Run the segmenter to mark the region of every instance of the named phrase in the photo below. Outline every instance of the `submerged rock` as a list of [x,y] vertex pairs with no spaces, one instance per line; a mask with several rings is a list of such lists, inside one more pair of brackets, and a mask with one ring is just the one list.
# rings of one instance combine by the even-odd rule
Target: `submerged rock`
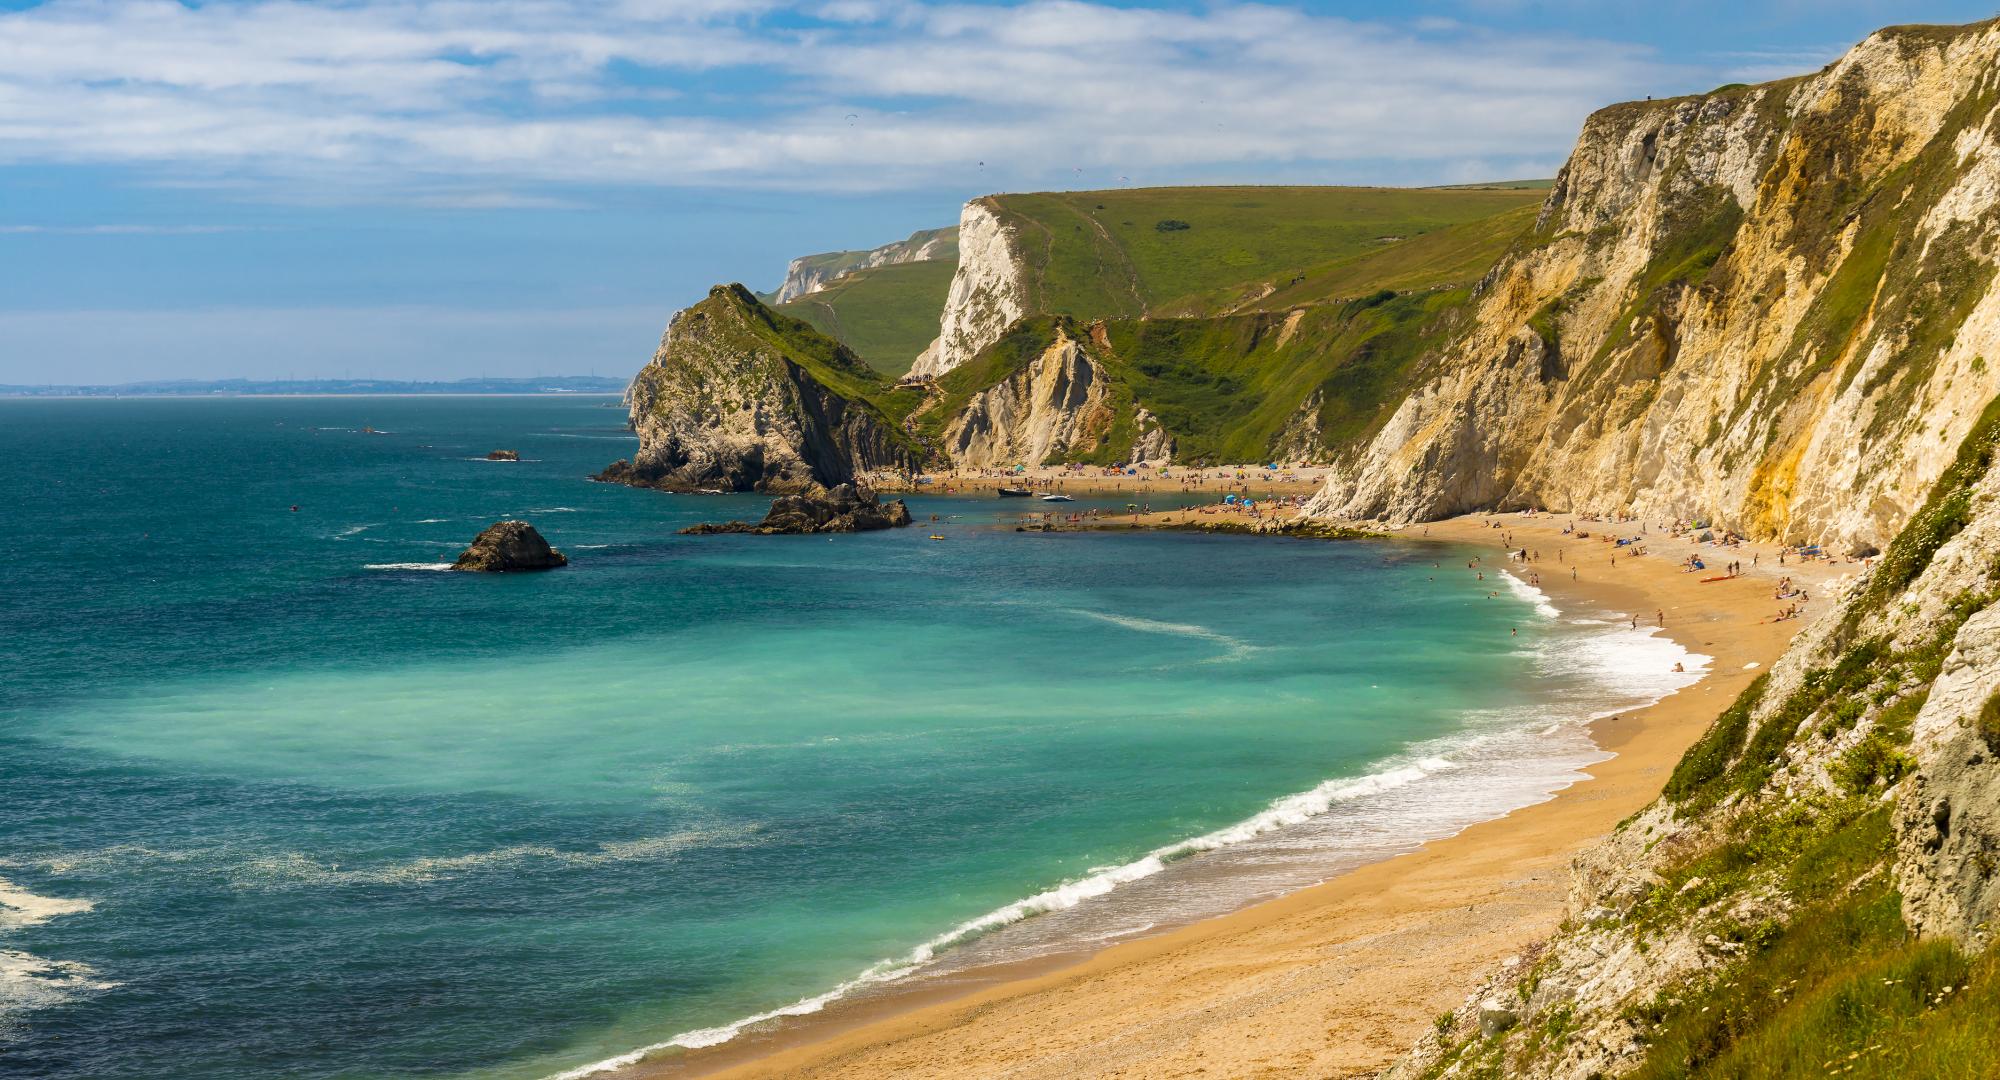
[[871,531],[911,525],[912,518],[903,500],[883,501],[871,490],[850,484],[842,484],[827,490],[782,496],[774,500],[764,520],[754,525],[746,522],[706,523],[681,530],[682,534],[699,535],[726,533],[748,533],[764,535]]
[[451,569],[460,571],[493,572],[552,569],[567,565],[567,557],[551,547],[533,526],[523,521],[510,520],[496,523],[483,530],[458,557]]

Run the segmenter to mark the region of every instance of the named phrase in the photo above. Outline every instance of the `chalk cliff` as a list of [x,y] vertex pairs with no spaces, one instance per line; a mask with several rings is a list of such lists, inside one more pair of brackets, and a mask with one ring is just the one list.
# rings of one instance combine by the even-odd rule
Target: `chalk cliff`
[[1468,327],[1430,360],[1432,372],[1311,504],[1322,517],[1415,520],[1493,506],[1706,517],[1754,536],[1880,547],[1902,525],[2000,383],[2000,303],[1994,268],[2000,236],[2000,129],[1995,116],[2000,33],[1984,23],[1971,28],[1893,28],[1874,35],[1817,74],[1764,85],[1726,87],[1702,96],[1614,106],[1591,116],[1526,242],[1481,281]]
[[1028,311],[1024,274],[1014,250],[1015,239],[993,207],[982,199],[964,205],[958,230],[958,265],[941,319],[939,337],[919,358],[907,377],[914,380],[934,379],[962,365],[992,343]]
[[772,303],[781,304],[819,291],[843,277],[861,270],[913,262],[952,260],[957,257],[957,228],[943,228],[916,232],[906,239],[864,251],[838,251],[798,257],[789,262],[784,281],[770,297]]

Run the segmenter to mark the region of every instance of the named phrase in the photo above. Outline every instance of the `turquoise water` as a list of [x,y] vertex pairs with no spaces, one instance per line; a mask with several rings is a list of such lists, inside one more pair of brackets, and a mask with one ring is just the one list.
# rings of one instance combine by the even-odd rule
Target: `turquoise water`
[[[653,1044],[726,1039],[736,1021],[853,985],[1117,938],[1287,889],[1541,797],[1595,757],[1573,723],[1610,703],[1621,670],[1666,671],[1658,640],[1538,610],[1532,591],[1474,578],[1458,549],[1169,535],[1029,534],[998,526],[1020,507],[990,499],[913,498],[933,527],[829,538],[676,537],[683,524],[761,513],[759,499],[678,497],[584,480],[634,444],[605,398],[128,401],[0,401],[9,566],[0,617],[9,663],[0,687],[0,1061],[20,1077],[545,1077]],[[558,573],[496,577],[435,573],[483,525],[506,516],[530,519],[575,561]],[[496,446],[521,450],[519,465],[476,460]]]

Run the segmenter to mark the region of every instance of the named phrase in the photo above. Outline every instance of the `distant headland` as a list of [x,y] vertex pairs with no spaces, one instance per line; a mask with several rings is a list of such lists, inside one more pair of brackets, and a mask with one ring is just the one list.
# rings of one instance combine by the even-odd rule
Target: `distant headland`
[[110,385],[0,385],[0,397],[181,397],[375,395],[620,394],[627,388],[626,379],[592,376],[538,376],[526,378],[476,378],[447,381],[406,381],[373,379],[195,380],[158,380]]

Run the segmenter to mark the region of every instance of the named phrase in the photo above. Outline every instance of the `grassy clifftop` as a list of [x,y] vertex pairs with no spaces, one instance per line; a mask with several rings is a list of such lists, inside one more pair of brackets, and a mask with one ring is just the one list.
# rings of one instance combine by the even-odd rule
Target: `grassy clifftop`
[[915,358],[938,334],[939,314],[946,300],[955,266],[951,261],[931,260],[852,271],[820,290],[776,306],[778,311],[811,324],[823,334],[842,342],[877,372],[897,377],[908,371]]
[[[1547,193],[1543,186],[1497,186],[1481,188],[1421,189],[1337,187],[1195,187],[997,195],[988,200],[1013,231],[1019,256],[1026,265],[1028,301],[1033,310],[1087,319],[1209,315],[1253,307],[1268,293],[1335,276],[1335,269],[1448,230],[1540,203]],[[1520,229],[1503,226],[1460,233],[1455,247],[1435,245],[1405,263],[1372,263],[1300,301],[1337,297],[1340,287],[1364,294],[1381,287],[1376,278],[1399,277],[1407,288],[1467,280],[1485,272]]]

